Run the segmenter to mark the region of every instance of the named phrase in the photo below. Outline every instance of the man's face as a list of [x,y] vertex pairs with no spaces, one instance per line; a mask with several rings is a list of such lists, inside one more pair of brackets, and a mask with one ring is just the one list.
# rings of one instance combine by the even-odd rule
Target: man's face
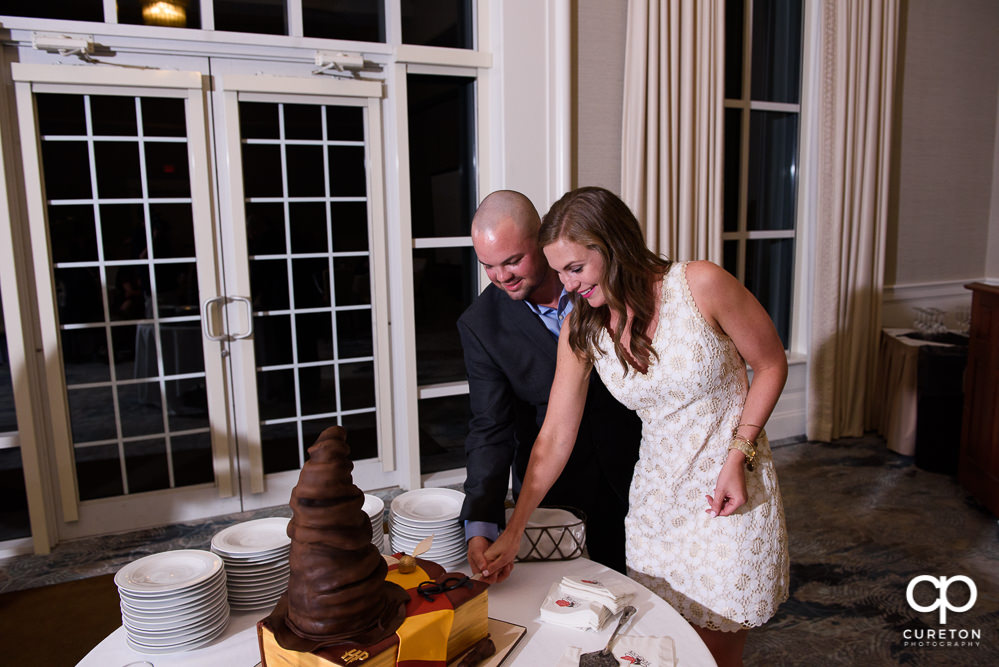
[[525,234],[521,228],[510,221],[496,226],[493,230],[472,234],[473,245],[478,258],[491,282],[505,292],[513,300],[526,300],[543,281],[548,270],[548,265],[533,235]]

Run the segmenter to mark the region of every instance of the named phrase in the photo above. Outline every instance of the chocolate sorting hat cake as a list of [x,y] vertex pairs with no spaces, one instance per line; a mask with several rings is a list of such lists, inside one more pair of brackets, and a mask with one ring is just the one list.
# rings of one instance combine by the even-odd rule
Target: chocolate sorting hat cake
[[287,530],[291,541],[289,590],[269,617],[279,643],[286,648],[304,651],[342,642],[373,643],[390,635],[404,620],[408,595],[402,588],[385,580],[387,564],[372,542],[371,521],[363,511],[364,495],[352,482],[352,468],[344,428],[336,426],[324,430],[308,451],[310,457],[302,469],[290,502],[293,514]]

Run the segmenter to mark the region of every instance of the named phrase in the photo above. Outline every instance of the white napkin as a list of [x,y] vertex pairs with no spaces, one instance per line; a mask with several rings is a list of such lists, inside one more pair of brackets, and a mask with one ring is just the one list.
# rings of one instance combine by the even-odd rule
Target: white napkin
[[[635,637],[624,635],[617,638],[612,648],[612,653],[621,667],[675,667],[676,661],[673,640],[669,637]],[[580,656],[584,651],[578,647],[568,646],[564,651],[555,667],[578,667]]]
[[625,582],[613,581],[606,583],[594,577],[583,577],[563,576],[560,585],[563,592],[576,598],[598,603],[608,608],[612,615],[618,614],[632,599],[634,592],[634,587]]
[[558,583],[553,583],[540,609],[540,617],[542,621],[583,630],[600,630],[611,615],[608,609],[601,604],[581,599],[563,592]]

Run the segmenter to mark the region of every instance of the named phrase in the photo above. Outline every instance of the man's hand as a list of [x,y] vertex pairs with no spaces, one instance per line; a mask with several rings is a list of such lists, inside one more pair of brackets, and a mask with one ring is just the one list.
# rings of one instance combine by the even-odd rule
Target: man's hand
[[[468,540],[468,562],[474,574],[481,574],[485,568],[487,561],[485,554],[486,550],[492,545],[491,541],[484,537],[480,536],[475,536]],[[501,582],[509,576],[513,568],[513,564],[511,563],[495,572],[490,572],[488,576],[482,576],[481,580],[489,584],[493,584]]]

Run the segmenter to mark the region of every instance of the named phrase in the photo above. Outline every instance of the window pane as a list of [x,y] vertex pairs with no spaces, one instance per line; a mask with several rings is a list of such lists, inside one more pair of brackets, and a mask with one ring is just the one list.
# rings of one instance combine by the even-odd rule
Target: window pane
[[117,0],[118,14],[118,22],[124,24],[132,24],[176,27],[197,29],[201,27],[200,18],[200,0]]
[[798,132],[798,114],[753,110],[750,121],[749,170],[748,178],[747,230],[780,230],[795,229],[796,167]]
[[45,2],[26,2],[22,0],[0,0],[0,15],[19,16],[42,18],[60,19],[103,22],[103,0],[45,0]]
[[311,37],[376,42],[385,42],[385,4],[382,0],[374,1],[338,0],[302,0],[303,24],[304,36]]
[[741,126],[742,110],[726,108],[724,112],[724,166],[723,179],[724,195],[723,228],[725,232],[738,230],[741,141]]
[[742,76],[744,40],[744,0],[726,0],[725,7],[725,73],[724,96],[731,99],[742,99]]
[[[24,479],[20,448],[16,447],[7,449],[0,449],[0,541],[31,536],[26,494],[26,487]],[[12,411],[12,400],[9,404]]]
[[738,262],[739,242],[736,240],[723,241],[723,268],[734,276],[738,276]]
[[472,0],[400,0],[402,18],[402,38],[404,43],[409,44],[470,49],[474,48],[472,16]]
[[243,0],[214,0],[215,30],[284,35],[288,34],[287,23],[287,12],[285,0],[254,0],[250,2]]
[[420,445],[421,473],[424,474],[465,467],[464,443],[471,417],[468,394],[419,401]]
[[420,75],[408,75],[410,162],[410,182],[413,237],[468,236],[475,203],[475,159],[474,78]]
[[747,241],[745,285],[756,297],[768,312],[785,347],[789,344],[791,301],[791,293],[793,274],[794,239],[763,239]]
[[422,385],[441,382],[460,381],[465,379],[463,354],[456,326],[457,319],[474,299],[478,268],[472,248],[444,248],[414,251],[414,285],[418,384]]
[[752,99],[759,101],[798,103],[800,90],[802,22],[801,0],[754,0],[753,6],[752,67]]

